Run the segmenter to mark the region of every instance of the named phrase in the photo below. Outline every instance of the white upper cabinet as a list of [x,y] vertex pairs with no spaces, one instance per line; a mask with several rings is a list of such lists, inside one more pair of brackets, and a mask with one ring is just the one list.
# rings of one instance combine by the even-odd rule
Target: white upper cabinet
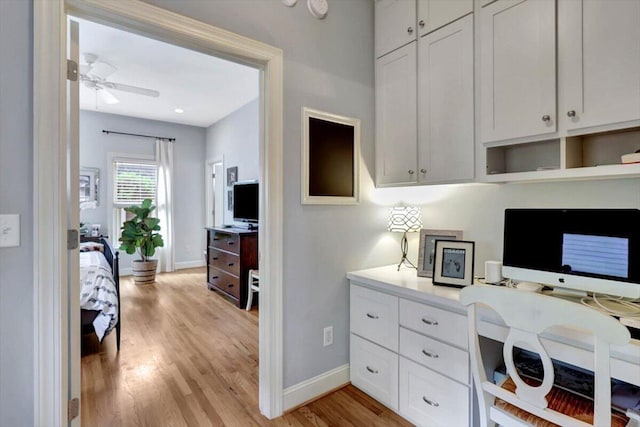
[[421,38],[418,45],[419,123],[419,180],[424,183],[439,182],[470,181],[474,178],[473,50],[473,15],[464,18]]
[[564,121],[568,130],[618,123],[640,119],[640,1],[634,0],[596,1],[564,0],[558,3],[559,83],[560,119]]
[[481,142],[498,141],[555,132],[557,124],[556,111],[556,71],[555,18],[556,6],[554,0],[500,0],[481,9],[481,57],[480,70],[481,92]]
[[416,40],[416,7],[415,0],[376,0],[375,5],[375,56],[378,58],[412,41]]
[[411,43],[376,60],[375,80],[376,90],[376,179],[378,185],[412,184],[417,182],[417,161],[416,157],[417,149],[417,107],[416,48],[416,42]]
[[418,0],[417,19],[417,24],[419,35],[424,35],[449,23],[454,21],[467,14],[472,13],[473,9],[473,0]]

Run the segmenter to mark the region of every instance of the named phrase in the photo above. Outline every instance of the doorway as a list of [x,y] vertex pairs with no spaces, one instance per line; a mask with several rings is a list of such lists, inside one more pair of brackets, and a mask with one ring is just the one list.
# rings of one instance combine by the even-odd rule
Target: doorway
[[[213,55],[223,55],[260,68],[262,77],[260,149],[261,179],[260,211],[264,213],[260,231],[261,276],[265,276],[269,286],[261,290],[260,342],[269,344],[260,346],[260,381],[259,404],[261,412],[270,419],[282,414],[282,204],[282,120],[283,114],[282,95],[282,51],[211,26],[143,3],[97,2],[89,0],[69,0],[65,2],[35,2],[34,7],[34,182],[34,213],[35,233],[43,232],[34,258],[36,307],[37,317],[34,323],[35,341],[34,349],[36,356],[35,381],[35,424],[67,424],[67,400],[70,378],[80,373],[78,367],[69,365],[68,353],[69,337],[69,310],[73,310],[73,300],[64,288],[68,272],[65,268],[68,256],[60,246],[68,214],[64,176],[67,169],[66,154],[67,127],[61,62],[65,61],[66,12],[85,19],[94,20]],[[50,111],[61,111],[53,116]]]
[[206,225],[209,227],[219,227],[223,225],[224,221],[224,194],[223,187],[224,177],[223,173],[224,169],[222,160],[208,160],[205,179],[206,203]]

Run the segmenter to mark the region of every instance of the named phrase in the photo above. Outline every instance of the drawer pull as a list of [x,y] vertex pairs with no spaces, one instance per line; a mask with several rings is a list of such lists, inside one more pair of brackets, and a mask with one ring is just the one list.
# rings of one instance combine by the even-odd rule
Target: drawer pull
[[219,276],[213,276],[212,279],[214,279],[214,280],[219,278]]
[[368,371],[373,374],[378,374],[378,370],[372,368],[368,366],[366,366],[367,371]]
[[234,287],[234,284],[228,284],[229,289],[230,288]]
[[424,396],[422,398],[424,402],[434,407],[439,407],[439,403],[434,401],[432,401],[428,399]]
[[228,266],[231,267],[235,264],[233,263],[228,263]]
[[234,245],[236,243],[233,241],[228,241],[227,243],[230,245]]
[[428,319],[423,317],[422,319],[421,319],[423,323],[434,326],[438,325],[438,323],[437,321]]
[[366,314],[368,318],[373,319],[377,319],[380,317],[377,315],[368,313]]
[[439,358],[439,355],[436,353],[431,353],[423,349],[422,352],[425,356],[432,358]]
[[218,241],[221,240],[217,237],[214,237],[213,239],[214,241]]
[[213,260],[217,260],[220,258],[216,257],[212,257]]

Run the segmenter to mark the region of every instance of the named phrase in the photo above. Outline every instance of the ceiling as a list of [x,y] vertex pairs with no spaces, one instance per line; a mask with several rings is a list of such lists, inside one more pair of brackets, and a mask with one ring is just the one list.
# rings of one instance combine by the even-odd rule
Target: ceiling
[[[155,90],[160,93],[158,98],[109,89],[120,102],[110,106],[95,90],[80,84],[80,109],[203,127],[207,127],[258,97],[259,91],[259,71],[249,67],[88,21],[73,18],[80,23],[80,64],[86,64],[83,54],[90,53],[96,55],[99,62],[105,62],[118,69],[107,77],[107,81]],[[183,113],[177,113],[175,109],[182,109]]]

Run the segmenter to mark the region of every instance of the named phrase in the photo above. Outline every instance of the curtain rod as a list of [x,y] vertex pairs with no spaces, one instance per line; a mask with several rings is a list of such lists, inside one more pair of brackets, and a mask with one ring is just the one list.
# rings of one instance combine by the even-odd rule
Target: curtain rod
[[114,131],[106,130],[102,130],[102,132],[108,135],[109,134],[116,134],[123,135],[136,136],[140,137],[158,139],[167,140],[171,142],[175,142],[176,138],[164,137],[148,135],[137,134],[129,133]]

